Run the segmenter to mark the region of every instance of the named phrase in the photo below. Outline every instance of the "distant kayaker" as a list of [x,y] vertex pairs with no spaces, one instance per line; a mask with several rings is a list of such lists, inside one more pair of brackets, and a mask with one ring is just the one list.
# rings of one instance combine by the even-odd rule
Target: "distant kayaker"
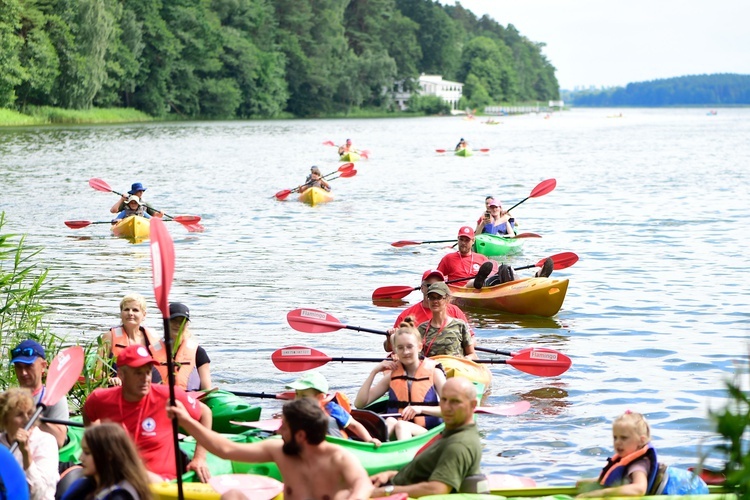
[[446,280],[453,280],[465,278],[465,281],[459,281],[454,284],[461,286],[480,288],[484,285],[484,281],[491,273],[494,267],[492,262],[486,256],[472,252],[472,247],[475,235],[474,230],[468,226],[464,226],[459,229],[458,236],[458,251],[445,255],[436,268],[444,274]]
[[487,208],[484,214],[479,220],[474,234],[488,234],[506,236],[515,236],[515,219],[511,217],[510,213],[502,211],[501,205],[492,197],[485,201]]
[[[427,292],[430,285],[436,282],[445,282],[445,277],[439,270],[428,270],[423,273],[420,289],[423,295],[423,300],[407,308],[399,314],[393,328],[387,331],[389,335],[384,342],[384,349],[388,352],[393,350],[390,343],[390,335],[394,333],[401,323],[408,317],[413,317],[416,326],[432,319],[432,314],[427,296]],[[469,326],[470,333],[473,338],[474,334],[468,319],[460,308],[449,301],[447,305],[447,311],[450,316],[463,321]]]
[[660,467],[655,449],[649,444],[651,440],[650,427],[644,416],[628,410],[614,421],[612,428],[614,447],[616,455],[608,460],[598,479],[579,481],[576,486],[584,489],[588,486],[599,485],[604,487],[579,494],[576,498],[621,496],[668,495],[701,495],[710,493],[703,480],[689,471],[665,466]]
[[340,156],[346,153],[351,152],[357,152],[357,151],[352,145],[352,140],[350,139],[346,139],[346,141],[344,145],[339,147],[338,152]]
[[323,189],[330,192],[331,188],[329,184],[322,177],[319,167],[313,166],[310,174],[307,178],[305,184],[299,187],[299,192],[302,193],[312,187],[322,188]]
[[407,493],[409,497],[416,498],[428,495],[444,495],[462,490],[461,486],[471,476],[477,477],[481,474],[480,466],[482,447],[473,414],[477,404],[475,387],[468,379],[461,377],[454,377],[447,380],[442,390],[439,407],[445,423],[445,428],[440,439],[434,440],[400,471],[388,471],[379,473],[369,477],[375,487],[371,497],[389,496],[396,493]]
[[131,196],[137,196],[140,202],[144,207],[149,216],[163,217],[163,213],[151,207],[148,203],[143,201],[143,194],[146,190],[142,183],[137,182],[132,184],[131,189],[127,194],[123,194],[119,200],[111,207],[110,212],[115,214],[121,212],[126,209],[128,203]]
[[296,399],[308,398],[316,401],[329,417],[328,434],[346,438],[349,433],[357,436],[362,441],[380,446],[381,442],[376,438],[372,437],[365,427],[353,418],[351,414],[342,405],[349,406],[348,401],[342,401],[339,392],[329,396],[329,385],[325,376],[318,372],[313,371],[306,374],[291,384],[286,385],[287,389],[295,390]]
[[242,443],[231,441],[220,434],[198,424],[190,418],[180,402],[167,410],[168,417],[176,416],[181,427],[191,434],[199,444],[218,457],[230,460],[251,463],[275,462],[284,480],[284,500],[337,500],[342,499],[361,500],[369,497],[373,488],[365,470],[358,460],[346,450],[325,440],[328,423],[327,414],[311,399],[303,399],[285,403],[282,409],[282,423],[278,432],[282,439],[268,439],[253,443]]
[[442,355],[465,357],[472,359],[477,358],[474,348],[474,340],[469,332],[469,328],[466,323],[449,315],[447,311],[447,307],[450,294],[448,287],[444,282],[436,282],[429,286],[427,293],[429,305],[432,312],[432,319],[417,326],[424,344],[422,352],[427,357]]
[[146,208],[140,201],[138,197],[132,194],[127,200],[125,205],[125,209],[120,212],[115,218],[115,221],[120,220],[133,215],[143,217],[147,219],[152,217],[147,213]]
[[[175,453],[171,422],[164,410],[168,403],[170,390],[168,386],[152,384],[152,367],[158,363],[143,345],[131,345],[121,351],[116,358],[119,378],[123,384],[117,387],[96,389],[86,399],[82,411],[84,425],[88,426],[99,421],[109,421],[122,424],[134,442],[143,461],[153,480],[172,480],[176,478]],[[186,409],[185,417],[195,419],[195,424],[211,428],[213,415],[207,406],[189,396],[180,387],[174,387],[175,397]],[[195,471],[200,482],[205,482],[210,478],[205,449],[198,445],[192,458],[187,464],[186,471]]]
[[[200,346],[193,336],[189,328],[190,318],[190,310],[185,304],[172,302],[169,306],[170,319],[169,317],[170,333],[173,343],[173,348],[176,371],[176,382],[177,386],[187,391],[207,390],[212,388],[212,383],[210,369],[210,359],[204,348]],[[161,354],[165,351],[151,352],[154,357],[160,364],[159,369],[163,383],[167,383],[166,356]]]
[[468,142],[463,138],[461,138],[459,142],[457,144],[455,148],[455,151],[458,151],[462,149],[466,149],[468,146]]
[[[423,434],[441,422],[439,418],[425,414],[423,407],[431,404],[436,408],[442,388],[446,380],[444,370],[434,361],[420,355],[423,347],[421,335],[409,317],[391,336],[395,349],[396,360],[385,360],[378,364],[370,373],[359,390],[355,399],[355,406],[362,408],[388,393],[387,413],[401,412],[401,419],[390,417],[386,419],[390,438],[400,440]],[[375,377],[381,371],[383,376],[376,384]]]

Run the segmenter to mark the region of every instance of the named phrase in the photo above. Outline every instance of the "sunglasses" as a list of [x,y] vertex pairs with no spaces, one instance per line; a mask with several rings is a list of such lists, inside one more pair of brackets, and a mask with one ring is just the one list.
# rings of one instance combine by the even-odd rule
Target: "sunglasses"
[[18,347],[20,348],[15,348],[11,350],[12,357],[27,356],[37,356],[42,357],[34,348],[28,347],[22,348]]

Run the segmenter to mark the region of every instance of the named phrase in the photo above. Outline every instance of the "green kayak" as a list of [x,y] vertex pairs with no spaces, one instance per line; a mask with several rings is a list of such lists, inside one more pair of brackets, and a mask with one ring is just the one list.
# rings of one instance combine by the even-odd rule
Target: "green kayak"
[[469,148],[462,148],[457,150],[453,153],[457,156],[466,157],[472,156],[473,154],[472,150]]
[[[568,500],[574,498],[577,490],[573,487],[540,487],[515,490],[492,490],[492,494],[480,494],[458,493],[443,495],[431,495],[421,497],[421,500],[496,500],[521,498],[525,499],[562,500]],[[641,498],[645,498],[657,500],[738,500],[737,495],[729,493],[722,493],[720,492],[714,493],[712,488],[712,493],[705,495],[686,495],[682,496],[672,495],[667,496],[609,497],[609,499],[630,500]]]
[[479,234],[475,236],[474,251],[485,256],[500,256],[520,252],[522,248],[524,239],[510,238],[498,235],[486,234]]
[[361,155],[356,152],[350,151],[352,152],[347,152],[341,155],[340,156],[340,161],[345,162],[354,162],[359,160]]

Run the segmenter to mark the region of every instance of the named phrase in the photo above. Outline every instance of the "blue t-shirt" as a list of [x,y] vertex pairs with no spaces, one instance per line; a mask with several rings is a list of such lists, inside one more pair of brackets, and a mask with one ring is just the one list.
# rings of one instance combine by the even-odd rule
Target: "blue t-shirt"
[[337,403],[333,401],[326,404],[325,409],[329,416],[335,420],[340,429],[344,429],[350,424],[352,417],[346,410]]

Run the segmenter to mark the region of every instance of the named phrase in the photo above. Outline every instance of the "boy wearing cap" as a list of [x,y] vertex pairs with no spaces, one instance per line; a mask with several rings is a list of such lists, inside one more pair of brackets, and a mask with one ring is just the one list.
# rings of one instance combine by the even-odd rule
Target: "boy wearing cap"
[[[316,401],[329,417],[328,435],[346,438],[349,431],[364,442],[373,443],[376,447],[380,446],[381,441],[372,437],[365,427],[354,419],[348,411],[341,406],[337,393],[329,397],[329,385],[325,376],[318,372],[309,372],[291,384],[286,385],[286,388],[295,390],[295,399],[309,398]],[[344,402],[347,406],[349,402]]]
[[[169,401],[169,387],[164,385],[151,385],[152,366],[158,363],[143,345],[131,345],[121,351],[117,357],[118,375],[122,382],[122,386],[97,389],[91,393],[84,404],[82,413],[84,424],[87,426],[100,420],[121,423],[126,429],[133,440],[146,467],[159,480],[171,480],[176,478],[174,442],[172,436],[172,423],[165,410]],[[191,417],[210,430],[212,422],[212,412],[202,403],[190,397],[180,387],[174,387],[175,399],[180,401]],[[205,459],[206,453],[204,447],[196,446],[193,458],[187,465],[186,470],[194,470],[201,482],[206,482],[210,475]]]
[[132,196],[136,196],[148,215],[155,216],[160,218],[163,217],[163,213],[153,208],[147,203],[142,200],[143,194],[147,188],[145,188],[141,182],[132,183],[131,189],[128,193],[122,194],[120,199],[111,207],[110,212],[114,214],[119,213],[126,209],[130,199]]
[[485,256],[472,251],[475,235],[473,229],[468,226],[464,226],[459,229],[458,236],[458,251],[445,255],[437,266],[437,270],[443,274],[446,280],[451,281],[462,278],[467,279],[454,283],[459,286],[473,287],[479,290],[484,285],[484,281],[491,273],[494,266],[492,262]]
[[[45,356],[45,350],[40,344],[32,340],[25,340],[11,350],[11,363],[14,368],[20,387],[30,390],[33,396],[35,406],[43,399],[46,388],[43,384],[43,377],[48,365]],[[69,415],[67,399],[64,395],[55,405],[49,406],[43,410],[41,416],[47,418],[59,420],[69,420]],[[67,439],[67,426],[43,422],[39,425],[40,429],[52,435],[56,440],[58,447],[62,447]]]

